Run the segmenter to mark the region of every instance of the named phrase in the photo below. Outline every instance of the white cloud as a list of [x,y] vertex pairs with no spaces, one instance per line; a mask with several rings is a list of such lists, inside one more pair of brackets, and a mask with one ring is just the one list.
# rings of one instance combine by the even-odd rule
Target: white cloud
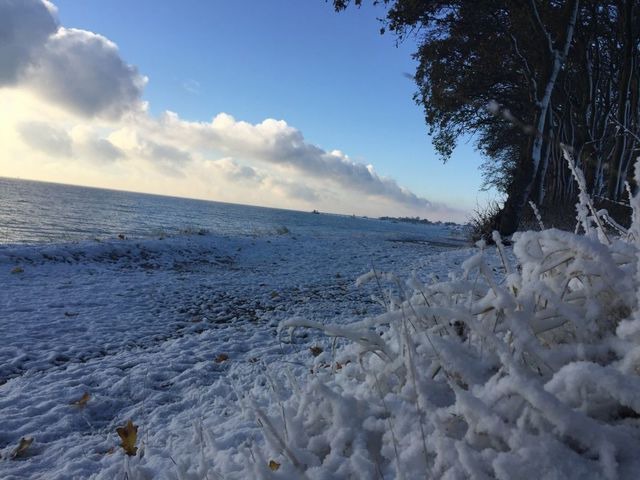
[[65,130],[43,122],[34,121],[20,123],[17,127],[18,132],[23,141],[34,149],[55,157],[70,157],[72,154],[72,145],[71,138]]
[[273,175],[250,166],[240,164],[229,157],[226,157],[210,163],[215,168],[227,179],[237,184],[239,183],[254,188],[259,188],[269,192],[273,192],[283,198],[295,199],[310,204],[317,202],[320,198],[318,194],[314,189],[299,182],[291,181],[279,178]]
[[166,144],[157,143],[148,139],[143,145],[144,155],[151,160],[157,161],[158,160],[178,166],[186,163],[191,159],[191,155],[187,152],[176,147]]
[[84,157],[88,160],[102,162],[112,162],[125,157],[126,154],[112,144],[109,140],[101,138],[91,138],[83,145]]
[[321,200],[319,194],[313,189],[303,183],[278,180],[272,180],[270,185],[284,197],[303,201],[309,204],[314,204]]
[[239,164],[232,159],[227,157],[213,162],[213,165],[218,168],[223,175],[228,179],[237,182],[251,182],[260,183],[264,180],[264,175],[258,172],[255,168],[248,166]]
[[144,144],[143,149],[144,156],[151,161],[154,166],[166,174],[172,176],[180,177],[184,176],[183,168],[191,159],[190,153],[174,146],[166,144],[157,143],[148,139]]
[[248,158],[291,169],[318,179],[328,180],[344,188],[351,189],[366,195],[384,198],[402,204],[421,209],[436,209],[442,207],[418,196],[397,184],[395,180],[378,175],[372,166],[354,162],[346,155],[338,150],[326,151],[305,141],[301,132],[281,120],[267,119],[256,125],[236,120],[230,115],[223,113],[216,116],[210,123],[198,122],[189,122],[182,120],[174,112],[167,112],[160,121],[149,127],[159,134],[177,139],[189,139],[193,144],[203,148],[222,151],[234,157]]
[[99,116],[112,119],[120,118],[126,112],[145,108],[141,96],[147,79],[138,73],[137,69],[122,60],[115,44],[104,37],[88,31],[58,27],[55,10],[50,3],[39,0],[0,0],[0,86],[11,86],[16,85],[32,89],[47,101],[61,105],[87,117]]
[[55,10],[51,5],[38,0],[0,0],[0,86],[16,84],[22,71],[34,60],[35,52],[39,51],[46,42],[48,38],[58,30],[58,23],[55,17]]
[[106,38],[88,31],[61,28],[50,37],[38,54],[37,63],[33,63],[25,70],[23,82],[48,100],[65,106],[87,117],[98,116],[114,119],[120,118],[127,111],[145,108],[141,98],[142,92],[147,79],[139,74],[136,68],[124,62],[119,55],[117,46]]
[[129,157],[147,160],[153,167],[169,176],[176,177],[184,177],[183,169],[192,161],[192,154],[183,148],[166,142],[161,135],[153,135],[146,131],[135,123],[130,124],[110,133],[109,140],[113,145],[121,151],[126,152]]
[[126,155],[124,151],[114,145],[109,139],[100,137],[99,132],[94,132],[92,129],[82,125],[78,125],[71,130],[70,134],[73,144],[73,150],[76,158],[100,164],[109,164],[121,159],[125,159]]

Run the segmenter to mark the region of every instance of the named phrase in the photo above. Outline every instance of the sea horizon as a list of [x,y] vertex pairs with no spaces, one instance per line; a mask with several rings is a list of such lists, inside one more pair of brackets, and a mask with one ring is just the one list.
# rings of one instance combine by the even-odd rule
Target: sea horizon
[[433,235],[434,231],[426,233],[425,224],[391,223],[384,219],[327,212],[317,215],[313,212],[242,204],[104,188],[7,177],[0,177],[0,244],[18,244],[62,242],[126,237],[131,238],[143,238],[191,233],[209,233],[225,235],[265,235],[294,229],[323,236],[339,230],[350,230],[359,235],[378,233],[410,236]]
[[[136,194],[160,197],[198,201],[218,204],[260,208],[274,210],[280,210],[290,212],[311,213],[316,209],[308,210],[304,210],[281,207],[272,207],[256,204],[232,202],[195,197],[168,194],[166,193],[157,193],[97,186],[62,182],[18,177],[12,177],[0,175],[0,180],[19,181],[57,185],[69,187],[74,187],[98,190]],[[383,215],[377,216],[372,216],[360,215],[332,212],[323,210],[318,212],[323,214],[350,217],[355,216],[361,218],[378,219],[384,217]]]

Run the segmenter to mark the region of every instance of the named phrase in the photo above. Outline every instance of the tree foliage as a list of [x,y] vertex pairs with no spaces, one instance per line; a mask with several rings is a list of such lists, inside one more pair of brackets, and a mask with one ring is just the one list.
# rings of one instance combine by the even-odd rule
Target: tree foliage
[[[374,0],[387,8],[382,30],[390,32],[400,39],[411,37],[417,38],[415,83],[417,88],[414,100],[424,108],[425,120],[437,151],[445,161],[450,157],[458,139],[465,134],[473,134],[478,148],[486,159],[482,169],[486,183],[507,194],[501,225],[503,233],[515,231],[527,200],[549,206],[565,203],[575,196],[571,175],[563,160],[560,145],[570,145],[587,178],[590,194],[619,201],[625,192],[624,185],[632,167],[632,158],[638,153],[640,117],[640,0],[457,0]],[[338,12],[353,4],[360,7],[362,0],[333,0]]]

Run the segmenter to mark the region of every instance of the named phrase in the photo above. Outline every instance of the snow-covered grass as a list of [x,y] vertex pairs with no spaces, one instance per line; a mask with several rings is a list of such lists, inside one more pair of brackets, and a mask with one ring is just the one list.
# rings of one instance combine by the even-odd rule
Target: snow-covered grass
[[[638,325],[635,314],[637,282],[635,272],[637,251],[633,244],[619,239],[607,246],[594,239],[556,230],[518,234],[513,251],[516,260],[512,265],[504,252],[504,274],[496,275],[488,265],[483,248],[464,263],[462,272],[445,282],[423,283],[411,278],[388,297],[389,307],[386,313],[348,325],[319,325],[296,319],[283,322],[282,328],[315,327],[352,341],[352,345],[324,362],[349,366],[327,374],[324,380],[311,382],[284,404],[290,411],[287,429],[299,433],[289,447],[301,458],[308,478],[346,478],[362,474],[364,478],[594,478],[636,478],[640,473],[638,415],[640,408]],[[396,278],[378,274],[365,279],[396,282]]]
[[[290,397],[281,403],[282,415],[267,420],[256,406],[256,415],[263,422],[266,442],[261,457],[276,456],[283,464],[283,478],[555,478],[640,478],[640,310],[638,306],[640,235],[640,197],[634,197],[634,223],[630,231],[606,232],[602,224],[607,212],[596,212],[588,196],[582,193],[577,208],[580,234],[551,229],[516,234],[512,252],[507,252],[494,232],[501,273],[491,267],[484,243],[448,280],[425,283],[413,277],[400,281],[395,275],[372,271],[359,280],[392,287],[383,296],[387,312],[349,324],[321,324],[304,319],[291,319],[281,323],[281,334],[303,328],[319,329],[329,336],[347,339],[350,345],[316,358],[316,370],[328,365],[323,375],[293,389]],[[566,153],[581,190],[584,186],[583,176]]]

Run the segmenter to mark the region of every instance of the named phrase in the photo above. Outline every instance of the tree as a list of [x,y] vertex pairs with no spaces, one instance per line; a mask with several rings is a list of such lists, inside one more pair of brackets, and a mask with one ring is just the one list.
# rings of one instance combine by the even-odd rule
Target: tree
[[[400,39],[412,36],[418,39],[415,100],[424,108],[426,122],[435,147],[445,161],[449,158],[459,137],[465,133],[475,133],[478,148],[486,158],[483,168],[485,182],[507,195],[500,221],[501,234],[510,234],[517,228],[527,201],[549,206],[565,202],[576,194],[559,147],[560,142],[572,145],[594,195],[608,194],[612,200],[620,199],[638,141],[640,57],[640,0],[460,0],[456,1],[426,0],[374,0],[373,4],[385,4],[387,9],[382,31],[390,31]],[[348,8],[349,0],[333,0],[337,11]],[[360,7],[362,0],[353,0]]]

